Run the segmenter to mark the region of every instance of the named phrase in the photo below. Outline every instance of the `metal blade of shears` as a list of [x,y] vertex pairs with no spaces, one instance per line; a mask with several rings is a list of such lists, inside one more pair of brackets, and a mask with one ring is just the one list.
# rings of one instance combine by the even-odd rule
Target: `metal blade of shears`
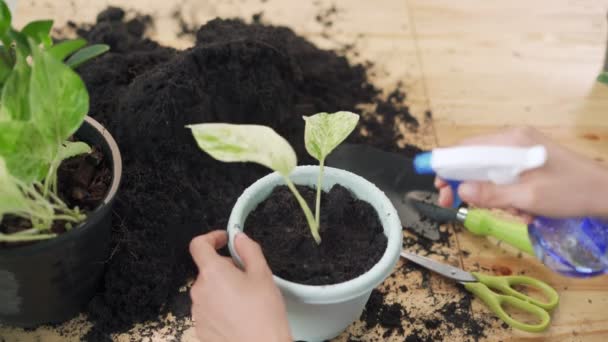
[[433,260],[432,259],[403,251],[402,250],[401,256],[408,260],[413,262],[425,268],[435,272],[453,280],[460,282],[476,282],[477,280],[472,274],[461,269],[450,265]]

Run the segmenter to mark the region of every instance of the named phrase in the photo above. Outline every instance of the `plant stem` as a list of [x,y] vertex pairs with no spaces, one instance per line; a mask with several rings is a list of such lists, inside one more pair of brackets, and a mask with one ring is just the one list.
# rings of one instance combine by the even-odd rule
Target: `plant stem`
[[31,228],[29,229],[17,232],[12,234],[13,236],[24,235],[33,235],[38,233],[39,231],[39,230],[35,228]]
[[319,160],[319,171],[317,183],[316,203],[315,214],[315,220],[318,228],[319,226],[320,228],[320,208],[321,200],[322,186],[322,182],[324,166],[324,159]]
[[53,218],[54,222],[56,220],[60,220],[77,223],[82,221],[80,217],[78,217],[71,215],[54,215]]
[[78,223],[86,219],[86,215],[80,212],[79,208],[71,209],[51,190],[45,198],[40,192],[45,187],[35,181],[30,187],[20,181],[16,180],[21,190],[27,199],[26,205],[27,209],[22,213],[14,213],[19,216],[31,220],[36,230],[41,231],[50,229],[54,220],[62,220],[74,223]]
[[315,219],[308,205],[295,186],[287,176],[283,175],[287,186],[292,192],[296,198],[304,212],[306,218],[310,228],[312,234],[317,244],[321,244],[321,239]]
[[55,193],[51,191],[49,194],[49,198],[55,202],[55,204],[59,205],[61,208],[65,208],[69,210],[70,210],[66,204],[61,200],[59,196]]
[[57,169],[58,165],[56,160],[53,160],[50,165],[47,175],[44,181],[44,186],[43,195],[46,199],[47,198],[49,197],[49,193],[56,193],[57,191],[57,185],[56,187],[57,179]]
[[0,242],[17,242],[34,241],[50,239],[56,237],[56,234],[47,234],[29,235],[25,235],[11,234],[9,235],[0,233]]

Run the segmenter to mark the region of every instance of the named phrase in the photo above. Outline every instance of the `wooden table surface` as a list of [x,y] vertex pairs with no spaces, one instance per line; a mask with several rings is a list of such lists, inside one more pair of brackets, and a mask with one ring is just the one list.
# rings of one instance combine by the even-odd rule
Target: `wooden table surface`
[[[422,118],[426,109],[432,110],[433,119],[424,123],[417,133],[407,133],[406,140],[426,148],[453,144],[469,136],[493,132],[509,127],[525,125],[534,126],[570,148],[604,163],[608,160],[608,86],[596,83],[595,79],[602,66],[608,34],[606,28],[607,3],[593,0],[514,0],[501,2],[478,0],[342,0],[338,1],[232,0],[184,0],[181,6],[188,20],[200,23],[217,16],[250,18],[253,13],[264,11],[263,19],[269,23],[289,26],[322,47],[335,48],[335,42],[356,42],[360,55],[353,60],[373,60],[380,71],[374,82],[388,90],[401,80],[406,86],[409,104],[416,116]],[[474,237],[466,232],[457,232],[444,248],[449,255],[448,260],[469,270],[506,268],[545,280],[556,288],[561,296],[560,307],[554,312],[552,326],[546,333],[532,335],[498,327],[489,330],[487,340],[572,341],[600,341],[608,338],[608,277],[580,280],[566,278],[550,272],[530,257],[519,258],[515,252],[494,241]],[[53,18],[59,26],[70,19],[80,22],[93,20],[97,12],[108,4],[125,5],[124,1],[67,1],[27,0],[19,2],[16,17],[17,27],[32,19]],[[168,1],[130,0],[126,6],[153,14],[157,21],[153,37],[166,44],[185,48],[190,43],[175,38],[176,26],[170,15],[177,6]],[[7,341],[48,341],[79,340],[78,334],[68,333],[69,326],[83,323],[81,319],[70,322],[59,330],[45,327],[27,333],[19,329],[0,328],[0,335]],[[415,276],[396,276],[396,285],[389,283],[388,299],[409,307],[428,298],[428,289],[422,288]],[[441,301],[455,296],[455,286],[434,275],[430,280],[434,295]],[[365,342],[383,333],[379,330],[365,331],[360,323],[356,323],[335,341],[345,341],[352,333]],[[319,10],[335,4],[338,10],[332,28],[325,28],[314,19]],[[136,328],[132,333],[115,336],[118,341],[138,340]],[[490,315],[484,306],[474,300],[473,309],[480,316]],[[148,340],[173,340],[161,331]],[[193,330],[187,329],[181,340],[195,341]],[[393,289],[405,283],[411,290],[402,294]],[[468,336],[455,334],[450,340],[466,340]],[[410,316],[425,313],[419,308],[409,311]],[[402,341],[403,337],[387,337],[386,340]],[[329,29],[332,39],[327,39],[325,34]]]

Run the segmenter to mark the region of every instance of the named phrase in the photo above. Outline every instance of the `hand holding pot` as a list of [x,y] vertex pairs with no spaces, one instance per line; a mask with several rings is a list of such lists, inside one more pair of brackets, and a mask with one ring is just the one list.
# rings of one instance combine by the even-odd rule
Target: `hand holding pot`
[[282,342],[292,341],[287,320],[285,306],[280,292],[273,281],[272,274],[258,244],[242,233],[238,234],[235,241],[236,248],[243,262],[245,270],[239,269],[230,258],[220,256],[216,251],[227,244],[227,235],[225,231],[214,231],[193,239],[190,245],[190,252],[199,270],[199,274],[191,290],[192,306],[192,316],[194,320],[198,337],[202,341],[249,341]]
[[[477,137],[463,141],[460,145],[480,145],[523,146],[544,145],[547,151],[547,163],[539,168],[524,172],[516,184],[498,185],[488,182],[463,182],[457,192],[463,200],[478,207],[507,209],[512,212],[560,218],[564,217],[595,216],[608,217],[608,202],[602,199],[608,191],[608,170],[597,163],[560,146],[537,131],[529,128],[518,128],[492,135]],[[442,180],[436,179],[436,187],[440,189],[439,205],[451,206],[453,199],[452,189]]]

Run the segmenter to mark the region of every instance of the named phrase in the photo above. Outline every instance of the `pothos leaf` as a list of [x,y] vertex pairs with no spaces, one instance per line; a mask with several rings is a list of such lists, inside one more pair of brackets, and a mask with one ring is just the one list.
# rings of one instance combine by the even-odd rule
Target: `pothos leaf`
[[9,38],[15,42],[17,50],[21,52],[23,56],[27,56],[30,55],[30,50],[28,41],[26,35],[11,28],[10,30],[9,28],[8,34]]
[[608,72],[603,72],[597,77],[597,81],[602,82],[600,83],[608,84]]
[[4,37],[10,28],[11,26],[11,13],[9,8],[5,1],[1,0],[0,1],[0,37]]
[[94,44],[82,49],[75,53],[66,60],[66,64],[72,68],[76,68],[87,61],[100,55],[108,51],[110,46],[103,44]]
[[67,141],[60,145],[58,159],[63,160],[79,155],[83,154],[87,154],[91,152],[91,147],[87,144],[83,142],[75,142]]
[[186,126],[191,129],[198,146],[214,158],[224,162],[255,162],[278,172],[287,177],[297,165],[297,158],[294,150],[286,140],[269,127],[257,125],[240,125],[220,123],[207,123]]
[[50,32],[53,24],[53,20],[40,20],[36,21],[32,21],[22,28],[21,32],[38,44],[42,44],[46,47],[50,47],[52,44],[52,40],[50,36]]
[[69,138],[81,125],[89,109],[89,95],[81,78],[71,69],[53,57],[30,42],[33,60],[30,84],[29,100],[32,120],[47,143],[57,146]]
[[43,143],[44,140],[41,134],[32,122],[18,121],[5,121],[0,123],[0,157],[4,158],[7,168],[13,176],[27,183],[34,181],[40,181],[45,177],[51,161],[57,155],[57,146]]
[[353,131],[357,124],[360,115],[345,111],[341,111],[333,114],[324,113],[319,113],[309,117],[304,116],[305,124],[305,147],[309,154],[320,161],[324,161],[327,156],[334,149],[347,138],[349,134]]
[[53,46],[47,50],[50,55],[61,61],[62,61],[67,57],[83,47],[87,44],[86,40],[79,38],[80,39],[67,40]]
[[11,213],[22,212],[27,210],[27,200],[24,195],[20,190],[17,184],[9,172],[4,160],[0,156],[0,222],[2,219],[3,215]]
[[8,77],[2,90],[2,94],[0,106],[0,121],[7,120],[16,120],[25,121],[30,119],[30,113],[29,96],[28,98],[31,71],[25,60],[21,55],[20,52],[17,52],[17,63]]
[[12,70],[13,66],[13,62],[11,61],[10,50],[6,49],[4,45],[0,46],[0,87],[2,87],[4,83],[10,74]]

